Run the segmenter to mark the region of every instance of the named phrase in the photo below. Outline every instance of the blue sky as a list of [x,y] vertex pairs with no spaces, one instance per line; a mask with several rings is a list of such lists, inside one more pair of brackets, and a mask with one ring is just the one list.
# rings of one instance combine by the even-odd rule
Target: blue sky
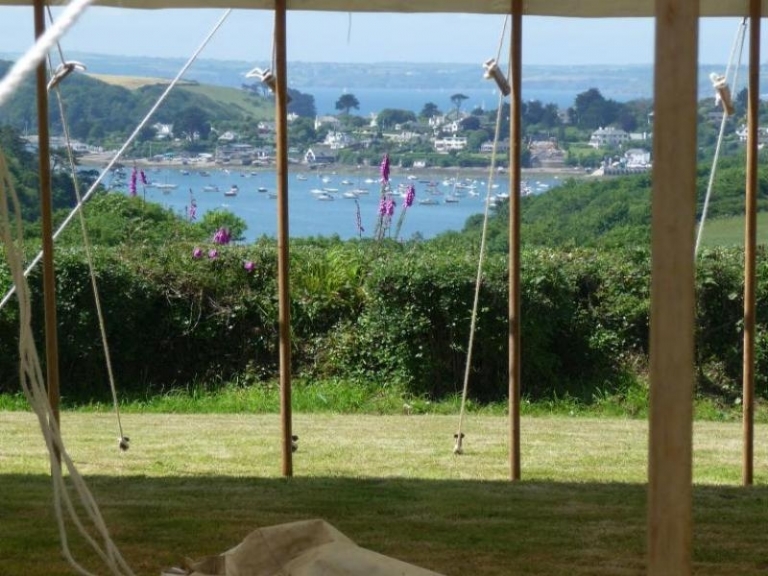
[[[481,62],[496,54],[503,21],[503,16],[415,14],[417,15],[344,13],[290,12],[288,20],[289,60],[320,62],[372,62],[393,61],[469,63]],[[63,43],[65,50],[136,56],[188,57],[222,14],[222,10],[168,10],[150,11],[102,8],[92,8],[76,25]],[[523,46],[524,64],[647,64],[653,61],[653,21],[649,19],[568,19],[525,17]],[[257,61],[268,58],[272,48],[272,12],[240,10],[233,13],[201,57],[215,59]],[[727,63],[740,19],[724,19],[703,19],[700,30],[700,62],[704,64]],[[32,34],[31,8],[0,7],[0,53],[21,53],[30,46]]]

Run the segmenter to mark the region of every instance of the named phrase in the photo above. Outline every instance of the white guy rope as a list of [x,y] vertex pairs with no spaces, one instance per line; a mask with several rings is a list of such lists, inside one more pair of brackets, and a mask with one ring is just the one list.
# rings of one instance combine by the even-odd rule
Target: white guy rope
[[[454,454],[461,454],[463,441],[463,424],[467,401],[472,355],[479,303],[479,298],[482,281],[482,274],[486,248],[487,232],[491,202],[490,201],[493,188],[493,182],[502,113],[504,95],[500,90],[499,95],[495,131],[486,194],[484,215],[473,303],[463,385],[458,424],[454,448]],[[499,48],[499,55],[505,34],[508,17],[505,17]],[[510,195],[518,193],[518,191],[510,190]]]
[[[92,250],[89,238],[85,216],[84,206],[79,212],[79,217],[84,249],[87,261],[97,315],[108,378],[118,427],[118,446],[123,450],[128,450],[129,440],[124,433],[121,420],[115,380],[106,330],[106,324],[103,312],[93,260]],[[66,142],[66,147],[75,194],[78,204],[82,203],[79,184],[71,139],[62,96],[59,85],[54,85],[64,135]],[[60,44],[57,42],[62,63],[66,62]],[[50,56],[48,56],[49,69],[53,70]]]
[[56,22],[44,32],[36,42],[11,68],[6,75],[0,82],[0,107],[4,104],[29,74],[33,72],[44,59],[49,51],[56,43],[76,22],[93,0],[73,0],[62,13]]
[[[714,180],[722,142],[724,137],[725,128],[728,116],[725,110],[725,106],[723,103],[723,114],[709,177],[702,213],[697,232],[695,245],[694,258],[698,255],[711,196],[713,190]],[[735,91],[737,78],[743,52],[747,19],[743,18],[734,41],[725,76],[727,80],[738,46],[738,62],[735,68],[730,88],[732,97],[736,96]]]
[[[137,136],[184,74],[197,58],[201,52],[221,26],[232,11],[232,9],[227,9],[197,49],[171,82],[133,132],[100,174],[82,198],[75,206],[58,228],[53,235],[53,240],[55,241],[94,193],[97,187]],[[24,278],[30,273],[42,258],[42,251],[38,253],[24,271]],[[15,283],[7,292],[0,302],[0,310],[4,307],[15,292]]]

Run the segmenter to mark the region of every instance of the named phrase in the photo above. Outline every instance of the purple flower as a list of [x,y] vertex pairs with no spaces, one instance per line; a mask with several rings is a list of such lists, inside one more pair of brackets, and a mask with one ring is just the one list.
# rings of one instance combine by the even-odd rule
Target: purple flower
[[389,157],[387,153],[385,153],[381,163],[380,168],[381,180],[383,184],[389,182],[390,168],[390,161]]
[[129,191],[131,196],[136,196],[137,188],[137,172],[135,167],[134,167],[131,174],[130,182],[129,187]]
[[255,270],[255,263],[249,260],[244,262],[244,266],[243,266],[246,272],[251,273]]
[[391,217],[393,216],[396,204],[396,203],[392,197],[387,197],[384,204],[385,204],[385,210],[386,216]]
[[213,237],[213,241],[215,244],[224,245],[229,244],[231,240],[231,233],[228,228],[224,227],[220,227],[215,233]]
[[387,213],[387,200],[385,196],[382,196],[380,199],[378,211],[379,216],[385,216]]
[[406,195],[404,201],[404,208],[408,208],[412,206],[415,198],[415,188],[413,185],[409,185],[406,191]]
[[201,258],[203,254],[203,250],[199,247],[195,247],[192,253],[193,260],[194,259],[199,259]]
[[140,180],[143,185],[147,185],[148,183],[145,173],[143,170],[140,170],[139,172]]
[[210,249],[208,253],[209,260],[210,259],[214,259],[218,258],[219,254],[217,249]]

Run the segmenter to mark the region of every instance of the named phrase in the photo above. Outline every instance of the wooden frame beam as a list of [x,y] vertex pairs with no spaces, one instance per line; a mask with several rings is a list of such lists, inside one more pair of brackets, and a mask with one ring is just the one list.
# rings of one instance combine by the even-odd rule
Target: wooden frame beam
[[521,303],[520,274],[520,201],[521,179],[521,105],[522,47],[522,0],[512,0],[511,15],[510,67],[511,71],[510,124],[509,199],[509,262],[508,279],[509,291],[508,314],[508,391],[509,413],[510,477],[511,481],[518,481],[521,477],[520,439],[521,360],[521,326],[520,317]]
[[694,326],[695,316],[694,253],[696,190],[697,131],[698,2],[683,0],[655,0],[656,23],[655,52],[652,220],[652,259],[650,337],[650,424],[648,480],[648,575],[686,576],[691,573],[692,523],[692,427],[694,368]]

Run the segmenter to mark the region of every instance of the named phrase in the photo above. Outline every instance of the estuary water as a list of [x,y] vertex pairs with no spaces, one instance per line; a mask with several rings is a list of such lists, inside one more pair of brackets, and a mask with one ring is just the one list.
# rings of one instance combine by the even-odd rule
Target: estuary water
[[[210,210],[225,209],[242,218],[247,224],[246,241],[250,242],[264,235],[276,237],[277,225],[276,177],[275,170],[233,167],[209,169],[144,168],[147,177],[154,186],[143,187],[138,183],[137,195],[168,208],[183,217],[189,217],[189,207],[194,203],[197,219]],[[377,169],[371,168],[358,170],[340,167],[325,172],[303,169],[292,169],[289,175],[289,233],[291,237],[338,236],[343,239],[358,238],[358,208],[363,237],[372,237],[377,216],[381,190]],[[415,201],[407,211],[399,237],[409,239],[417,235],[429,239],[449,230],[460,231],[470,215],[483,213],[488,189],[488,171],[463,174],[456,170],[411,174],[393,166],[391,182],[396,208],[393,224],[399,216],[403,202],[399,189],[412,183],[416,191]],[[539,175],[524,182],[531,193],[542,193],[560,184],[563,175]],[[490,190],[493,198],[508,196],[508,174],[494,175]],[[109,177],[104,183],[115,191],[129,194],[125,180],[109,182]]]

